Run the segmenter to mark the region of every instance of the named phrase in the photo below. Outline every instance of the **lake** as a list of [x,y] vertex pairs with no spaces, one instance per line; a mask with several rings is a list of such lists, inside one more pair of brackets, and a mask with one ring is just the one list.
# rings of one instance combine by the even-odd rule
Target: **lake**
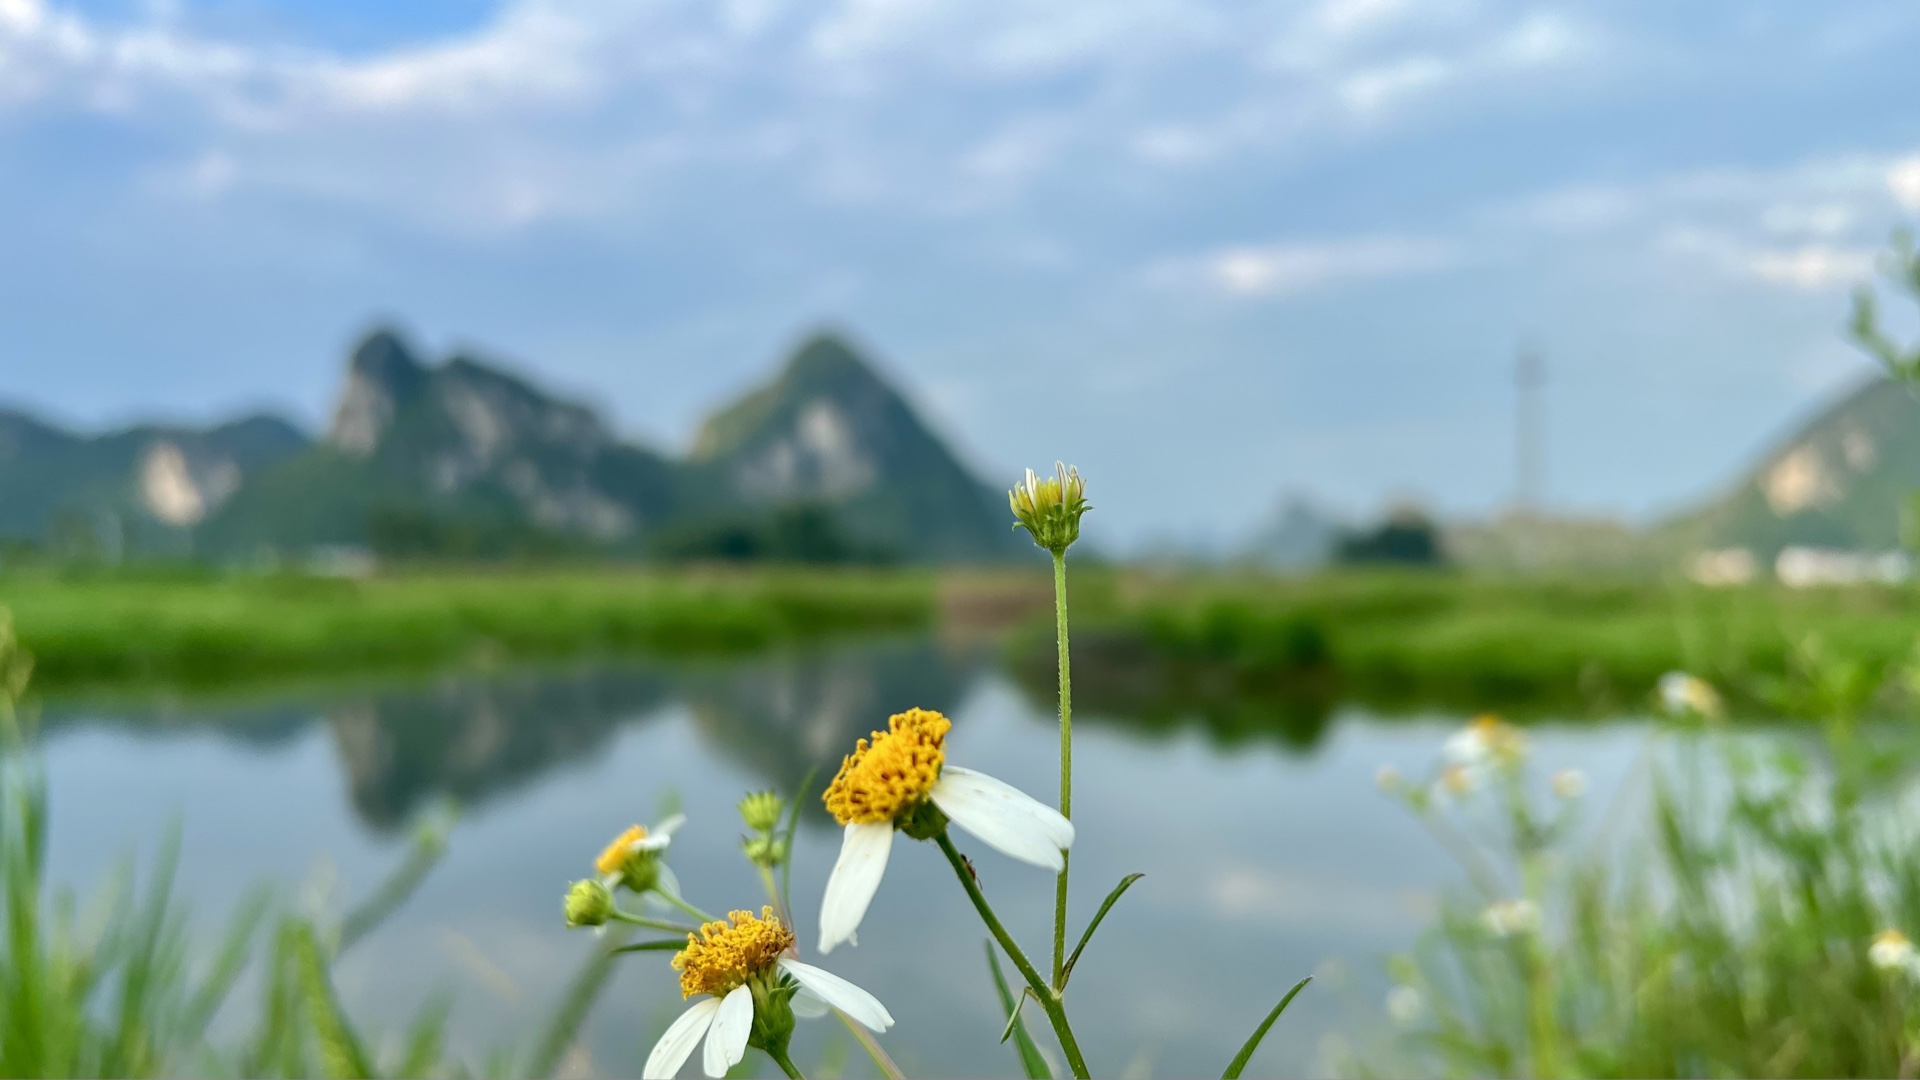
[[[954,719],[947,760],[990,773],[1050,802],[1057,783],[1057,733],[1050,700],[1035,700],[1003,676],[992,650],[925,639],[854,645],[726,663],[644,663],[445,676],[410,683],[336,684],[211,705],[163,700],[45,708],[53,880],[87,889],[101,882],[121,855],[153,853],[172,821],[182,827],[181,888],[210,944],[223,916],[252,885],[268,881],[294,902],[338,911],[379,883],[405,854],[416,816],[449,801],[462,808],[444,860],[410,902],[340,964],[337,975],[346,1006],[373,1038],[399,1039],[414,1011],[438,992],[453,992],[452,1047],[476,1069],[491,1051],[529,1043],[596,942],[561,925],[560,898],[611,836],[677,797],[689,818],[669,856],[691,900],[712,911],[761,905],[756,871],[738,853],[737,798],[751,788],[791,789],[815,766],[823,783],[855,739],[911,705],[940,709]],[[1338,709],[1314,723],[1275,725],[1287,735],[1222,742],[1212,728],[1079,715],[1075,730],[1074,931],[1124,873],[1147,873],[1114,910],[1075,974],[1068,1005],[1095,1074],[1215,1075],[1280,994],[1301,975],[1320,974],[1269,1037],[1248,1075],[1327,1073],[1343,1039],[1348,1046],[1383,1032],[1384,957],[1411,944],[1459,872],[1420,825],[1374,786],[1381,763],[1423,771],[1462,716],[1382,717]],[[836,950],[824,965],[876,993],[898,1020],[883,1041],[910,1075],[1019,1074],[1012,1048],[995,1044],[1004,1019],[984,965],[984,929],[934,846],[902,842],[854,947]],[[565,1070],[575,1074],[636,1075],[653,1039],[683,1007],[665,953],[625,958]],[[1595,817],[1638,770],[1650,723],[1626,719],[1535,727],[1532,743],[1545,768],[1583,768]],[[1053,878],[959,835],[998,911],[1037,960],[1048,946]],[[811,960],[817,904],[840,834],[815,800],[802,822],[792,880],[803,949]],[[803,1025],[794,1058],[811,1075],[868,1075],[872,1066],[835,1024]],[[756,1052],[747,1058],[764,1076],[778,1071]]]

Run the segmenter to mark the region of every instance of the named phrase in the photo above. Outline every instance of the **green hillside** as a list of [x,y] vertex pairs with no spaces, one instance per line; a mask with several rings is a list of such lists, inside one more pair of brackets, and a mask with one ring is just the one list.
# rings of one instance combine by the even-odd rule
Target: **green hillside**
[[1790,544],[1881,551],[1902,545],[1902,523],[1910,495],[1920,489],[1920,398],[1908,385],[1878,377],[1841,397],[1780,443],[1724,495],[1669,524],[1666,530],[1683,549],[1745,547],[1765,561]]

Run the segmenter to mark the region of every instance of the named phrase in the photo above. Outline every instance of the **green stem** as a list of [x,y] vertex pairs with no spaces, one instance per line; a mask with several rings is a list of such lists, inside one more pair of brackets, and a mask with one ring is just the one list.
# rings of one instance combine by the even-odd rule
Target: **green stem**
[[609,914],[610,919],[642,927],[674,933],[692,933],[697,931],[697,927],[691,927],[686,925],[644,916],[634,915],[616,907]]
[[834,1009],[835,1015],[867,1052],[870,1057],[888,1080],[905,1080],[903,1072],[880,1045],[872,1032],[841,1010]]
[[683,899],[664,890],[656,888],[652,891],[668,903],[703,923],[717,921],[713,916],[692,905]]
[[944,831],[934,838],[953,867],[962,885],[990,932],[1026,980],[1036,999],[1046,1013],[1075,1078],[1086,1078],[1090,1076],[1075,1037],[1068,1022],[1062,1002],[1031,963],[995,915],[963,857],[954,846],[948,834]]
[[[1069,657],[1065,554],[1063,549],[1053,553],[1058,657],[1060,736],[1060,810],[1063,817],[1071,818],[1071,682]],[[1056,991],[1063,989],[1070,854],[1062,851],[1062,868],[1057,878],[1053,946],[1053,985]]]
[[783,1070],[791,1080],[805,1080],[804,1076],[792,1062],[784,1050],[777,1051],[769,1049],[767,1053]]

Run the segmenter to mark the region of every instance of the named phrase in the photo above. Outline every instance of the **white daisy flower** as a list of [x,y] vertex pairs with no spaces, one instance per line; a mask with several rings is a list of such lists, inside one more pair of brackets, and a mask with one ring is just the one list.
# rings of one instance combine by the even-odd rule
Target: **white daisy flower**
[[1869,962],[1882,972],[1912,974],[1920,973],[1920,957],[1911,941],[1900,930],[1888,929],[1877,934],[1868,950]]
[[1578,769],[1563,769],[1553,775],[1550,782],[1554,794],[1562,799],[1571,800],[1581,798],[1589,788],[1587,777]]
[[1656,695],[1664,711],[1677,717],[1695,717],[1703,719],[1718,719],[1724,715],[1724,705],[1718,693],[1711,684],[1694,675],[1678,670],[1664,673],[1658,681]]
[[[723,1078],[753,1044],[770,1053],[783,1053],[793,1017],[816,1018],[835,1008],[877,1033],[891,1027],[894,1019],[873,995],[836,975],[790,957],[795,935],[766,906],[758,918],[745,911],[730,912],[730,922],[708,922],[673,959],[685,998],[705,995],[672,1023],[652,1049],[642,1071],[646,1080],[673,1078],[704,1037],[703,1069],[708,1077]],[[778,1045],[768,1046],[756,1041],[756,1030],[771,1034]],[[756,1017],[759,1008],[772,1009],[773,1015]]]
[[915,709],[890,717],[889,730],[860,741],[824,794],[825,805],[845,828],[842,850],[830,876],[822,903],[820,952],[825,955],[842,942],[856,942],[856,931],[884,875],[896,827],[922,839],[937,835],[942,816],[1006,855],[1057,872],[1064,866],[1063,852],[1073,845],[1074,826],[1054,809],[988,775],[944,763],[944,738],[952,723],[937,711]]
[[1502,938],[1523,934],[1528,934],[1538,930],[1541,922],[1541,911],[1537,904],[1529,899],[1502,900],[1489,906],[1482,913],[1482,922],[1491,933]]
[[631,825],[605,847],[595,861],[595,868],[602,883],[610,889],[622,883],[636,893],[658,888],[678,896],[678,882],[659,857],[670,846],[672,834],[685,823],[685,815],[675,814],[651,828],[637,824]]

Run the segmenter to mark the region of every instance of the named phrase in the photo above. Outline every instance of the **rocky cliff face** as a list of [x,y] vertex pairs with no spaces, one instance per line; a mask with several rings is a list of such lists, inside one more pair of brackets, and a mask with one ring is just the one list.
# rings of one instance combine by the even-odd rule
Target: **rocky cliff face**
[[735,498],[751,506],[810,501],[831,506],[857,541],[910,558],[973,559],[1005,557],[1020,551],[1001,492],[978,481],[916,414],[911,405],[841,338],[820,334],[804,342],[773,381],[712,416],[701,428],[690,457],[693,464],[711,471]]
[[187,548],[190,530],[234,494],[247,477],[300,453],[310,442],[300,430],[278,417],[258,416],[205,428],[170,425],[139,425],[99,435],[73,433],[21,413],[0,411],[0,534],[59,545],[78,545],[103,554],[135,554],[145,551],[181,552]]

